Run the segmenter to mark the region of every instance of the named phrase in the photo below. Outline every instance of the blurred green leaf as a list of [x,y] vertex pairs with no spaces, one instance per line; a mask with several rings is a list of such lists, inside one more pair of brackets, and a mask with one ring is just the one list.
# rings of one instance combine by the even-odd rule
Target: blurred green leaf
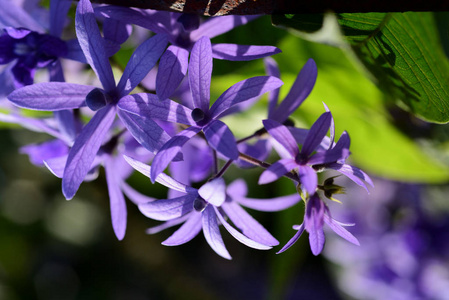
[[[374,81],[390,100],[400,100],[405,107],[419,117],[429,122],[444,123],[449,122],[449,63],[442,48],[437,27],[432,13],[422,13],[410,12],[389,14],[383,13],[376,13],[338,14],[337,18],[342,30],[358,59],[371,74]],[[283,15],[273,16],[273,24],[308,32],[320,27],[322,20],[322,15],[312,15],[305,18],[300,14],[290,19]]]

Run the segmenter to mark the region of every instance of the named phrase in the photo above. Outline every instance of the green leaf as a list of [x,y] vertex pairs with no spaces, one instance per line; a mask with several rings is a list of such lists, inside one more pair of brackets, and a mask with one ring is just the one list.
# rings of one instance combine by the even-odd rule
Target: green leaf
[[[371,75],[371,77],[389,99],[395,101],[399,100],[402,107],[406,108],[419,117],[429,122],[442,123],[449,123],[449,63],[441,45],[439,33],[432,13],[415,12],[407,13],[377,13],[337,14],[338,21],[345,36],[357,58]],[[309,32],[314,28],[318,28],[323,16],[317,15],[312,15],[303,20],[301,15],[290,18],[280,15],[273,17],[273,23],[303,31]]]

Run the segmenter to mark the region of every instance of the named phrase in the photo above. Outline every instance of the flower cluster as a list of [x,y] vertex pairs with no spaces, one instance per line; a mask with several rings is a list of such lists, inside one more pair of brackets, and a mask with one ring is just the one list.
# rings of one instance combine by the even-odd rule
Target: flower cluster
[[[8,114],[0,114],[0,120],[20,124],[33,130],[47,132],[53,139],[45,143],[23,147],[21,151],[28,154],[35,165],[44,165],[54,174],[62,179],[62,191],[67,201],[74,197],[83,181],[96,179],[99,167],[104,166],[109,194],[113,229],[119,241],[125,237],[127,218],[125,196],[135,204],[146,217],[165,222],[147,231],[152,234],[169,227],[181,225],[163,244],[172,246],[186,243],[202,231],[210,247],[222,257],[230,259],[219,230],[220,224],[239,242],[256,249],[269,249],[280,243],[242,207],[271,212],[288,208],[304,200],[305,214],[303,224],[292,227],[298,232],[279,252],[283,252],[297,240],[305,229],[309,233],[311,250],[316,256],[322,251],[325,241],[323,229],[324,222],[336,233],[351,243],[358,244],[357,239],[345,229],[343,224],[333,219],[323,197],[334,200],[333,195],[343,192],[330,178],[319,184],[319,174],[326,170],[336,170],[364,188],[373,183],[363,171],[346,163],[349,154],[350,139],[346,130],[336,142],[334,120],[328,107],[309,129],[295,128],[289,118],[309,95],[316,81],[317,68],[312,58],[307,61],[284,100],[278,104],[279,90],[283,83],[275,61],[270,56],[280,52],[277,47],[230,44],[212,44],[210,39],[254,19],[258,16],[231,16],[211,18],[203,22],[198,16],[102,5],[95,7],[87,0],[80,0],[76,6],[75,25],[76,39],[64,42],[60,37],[72,2],[67,0],[51,0],[49,29],[38,28],[27,13],[19,7],[7,7],[0,14],[4,34],[0,36],[0,63],[12,65],[3,70],[3,77],[13,78],[7,98],[14,106]],[[246,168],[250,166],[263,168],[258,184],[266,184],[287,176],[297,187],[298,194],[269,199],[248,199],[246,183],[240,178],[227,185],[224,175],[231,166]],[[214,59],[244,61],[264,58],[267,75],[249,78],[233,84],[215,100],[210,92]],[[238,140],[222,118],[246,110],[266,92],[269,98],[267,118],[260,123],[261,129]],[[151,33],[151,37],[141,41],[132,54],[117,83],[109,57],[119,50],[121,44],[127,40],[136,25]],[[156,199],[139,193],[125,182],[134,169],[170,189],[166,199]],[[61,66],[60,58],[70,58],[89,65],[99,80],[85,84],[65,82],[63,74],[68,71]],[[50,118],[31,118],[24,116],[18,108],[53,112]],[[35,71],[42,68],[48,68],[51,80],[33,84]],[[153,91],[145,90],[140,83],[157,67]],[[8,24],[7,16],[21,11],[25,24]],[[273,148],[282,159],[270,164],[263,161],[270,157]],[[168,166],[171,177],[163,172]]]

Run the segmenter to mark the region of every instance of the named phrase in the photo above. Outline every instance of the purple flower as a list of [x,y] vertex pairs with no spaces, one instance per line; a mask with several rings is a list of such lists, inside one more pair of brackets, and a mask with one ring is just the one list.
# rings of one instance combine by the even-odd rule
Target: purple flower
[[[198,189],[183,184],[164,174],[160,174],[155,181],[179,192],[181,196],[169,199],[158,200],[139,205],[140,211],[146,216],[153,219],[168,222],[148,231],[154,233],[166,228],[181,224],[184,224],[161,244],[172,246],[183,244],[189,241],[202,231],[208,243],[215,252],[226,259],[231,259],[220,233],[219,226],[220,222],[232,236],[242,243],[255,249],[266,250],[279,243],[262,225],[261,225],[240,207],[232,197],[236,192],[234,186],[227,190],[223,178],[216,178],[207,182]],[[125,155],[126,160],[133,168],[150,178],[151,167]],[[284,207],[296,203],[298,199],[283,197]],[[238,231],[225,220],[227,216],[242,232]]]
[[[227,32],[236,27],[243,25],[260,16],[225,16],[210,18],[202,24],[200,21],[199,16],[175,13],[163,12],[148,10],[141,10],[111,6],[106,6],[95,9],[99,14],[111,18],[134,24],[148,29],[156,33],[167,34],[170,42],[172,44],[162,56],[156,80],[156,93],[161,101],[170,97],[179,85],[186,74],[188,66],[188,56],[194,45],[200,38],[204,37],[212,38]],[[261,46],[229,44],[214,44],[212,47],[212,58],[236,61],[245,61],[260,58],[279,53],[279,49],[272,46]]]
[[69,153],[63,176],[62,185],[63,195],[70,200],[75,194],[84,178],[89,171],[98,151],[111,127],[117,112],[121,120],[133,135],[144,147],[153,152],[169,139],[168,134],[151,119],[117,111],[116,106],[124,97],[133,90],[155,64],[164,50],[167,42],[165,37],[161,35],[156,35],[140,45],[135,51],[130,59],[118,84],[116,85],[110,64],[105,49],[105,43],[101,35],[93,13],[93,9],[89,0],[81,0],[78,5],[76,16],[76,31],[80,45],[88,62],[103,85],[103,89],[83,85],[58,82],[43,83],[25,87],[15,91],[9,95],[8,99],[18,106],[24,108],[38,110],[57,111],[82,107],[86,105],[93,110],[97,112],[77,137]]
[[282,253],[292,246],[300,237],[305,229],[309,234],[309,241],[312,252],[315,255],[320,254],[324,246],[325,238],[323,228],[324,222],[336,233],[348,241],[356,245],[360,245],[358,241],[351,233],[346,230],[343,226],[351,226],[354,224],[343,224],[333,219],[330,215],[330,211],[326,205],[316,193],[306,200],[306,209],[303,224],[294,226],[294,228],[297,232],[278,253]]
[[[289,92],[282,102],[278,103],[280,88],[271,91],[268,95],[268,119],[276,121],[287,126],[287,122],[289,117],[304,101],[308,96],[312,90],[316,81],[317,75],[317,67],[313,59],[309,59],[303,67],[298,75]],[[277,143],[272,143],[272,139],[259,139],[256,143],[252,144],[246,143],[239,144],[239,148],[241,152],[247,154],[260,160],[265,160],[269,155],[273,145],[278,150]],[[280,72],[274,58],[268,57],[264,59],[266,74],[280,79]],[[302,144],[307,134],[308,130],[288,126],[288,128],[292,133],[298,143]],[[250,167],[245,161],[237,160],[239,167]],[[259,137],[267,131],[260,130],[252,136]]]
[[[357,168],[344,163],[349,154],[350,139],[346,131],[343,132],[338,142],[334,143],[333,131],[334,132],[332,115],[329,111],[320,116],[307,133],[300,151],[296,140],[286,127],[275,121],[267,119],[263,121],[265,127],[271,136],[281,145],[283,150],[287,153],[286,158],[279,160],[262,173],[259,179],[259,184],[265,184],[275,180],[292,170],[297,170],[300,181],[305,190],[310,194],[314,194],[317,187],[318,178],[316,173],[325,169],[334,169],[345,175],[359,185],[368,190],[364,182],[365,181],[372,185],[371,179],[364,172]],[[328,149],[324,150],[320,146],[323,142],[330,127],[331,127],[331,137]]]
[[193,102],[193,110],[170,100],[160,102],[152,94],[135,94],[123,98],[118,105],[119,109],[135,114],[166,121],[182,123],[191,126],[177,134],[164,144],[155,157],[152,166],[151,177],[153,182],[172,160],[184,144],[194,136],[202,131],[210,147],[229,159],[236,160],[239,154],[234,136],[226,124],[218,120],[227,110],[240,103],[261,95],[266,92],[279,87],[283,83],[279,79],[267,76],[255,77],[244,80],[233,85],[218,98],[209,109],[210,95],[210,88],[212,69],[212,51],[210,40],[206,37],[202,37],[195,44],[192,50],[189,66],[189,79]]

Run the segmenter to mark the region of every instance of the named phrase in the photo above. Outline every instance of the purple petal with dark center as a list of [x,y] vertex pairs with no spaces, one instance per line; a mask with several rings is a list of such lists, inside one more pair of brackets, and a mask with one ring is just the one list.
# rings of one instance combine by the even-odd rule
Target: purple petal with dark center
[[218,225],[216,213],[212,205],[207,205],[202,214],[202,221],[203,233],[205,237],[207,242],[214,251],[219,255],[228,260],[232,259],[224,244]]
[[140,193],[131,187],[126,183],[123,180],[120,184],[120,186],[123,192],[134,204],[138,205],[143,204],[154,201],[157,199],[150,197],[149,197]]
[[109,18],[105,18],[103,22],[103,28],[104,38],[112,41],[118,44],[122,44],[127,40],[130,35],[132,31],[132,26],[124,23],[118,20],[113,19]]
[[282,123],[288,119],[288,118],[302,103],[305,100],[312,90],[316,81],[317,75],[317,67],[313,59],[309,59],[304,66],[298,75],[296,80],[291,88],[289,93],[272,114],[270,118],[279,122]]
[[[167,175],[162,173],[158,177],[156,181],[161,184],[171,189],[177,190],[177,191],[185,193],[193,192],[195,189],[192,188],[175,180]],[[151,168],[150,166],[146,164],[132,158],[128,156],[124,155],[124,159],[135,169],[141,173],[149,178],[150,178]]]
[[182,146],[194,136],[201,131],[201,128],[192,126],[182,131],[173,137],[167,142],[163,146],[156,155],[153,160],[151,171],[151,175],[150,179],[154,182],[157,178],[163,171],[173,159],[180,150],[181,150]]
[[256,210],[261,211],[270,211],[268,212],[276,211],[280,211],[288,208],[298,203],[301,199],[300,194],[292,194],[294,195],[283,196],[275,198],[267,199],[257,199],[241,197],[235,198],[233,199],[243,206]]
[[[232,201],[224,204],[222,207],[224,211],[236,227],[240,229],[245,236],[254,241],[263,245],[270,246],[275,246],[279,244],[279,242],[258,222],[234,201]],[[221,216],[217,213],[221,222],[224,224],[221,220]]]
[[84,179],[84,178],[89,171],[99,149],[114,120],[116,113],[114,106],[107,106],[97,112],[89,122],[83,129],[75,141],[75,142],[69,153],[66,166],[64,172],[62,183],[62,187],[63,193],[67,200],[72,199]]
[[299,149],[295,139],[287,127],[274,120],[266,119],[268,120],[262,120],[265,128],[271,136],[275,139],[288,151],[292,158],[295,158],[299,153]]
[[[183,223],[188,220],[191,215],[192,215],[197,212],[192,211],[190,214],[188,214],[176,219],[166,221],[159,225],[152,227],[148,228],[146,231],[147,234],[154,234],[166,229]],[[201,218],[201,213],[199,213],[199,217]],[[201,219],[199,222],[201,225]],[[200,229],[201,231],[201,226]]]
[[298,166],[294,159],[288,158],[284,159],[282,159],[278,161],[273,164],[262,173],[259,179],[258,184],[266,184],[274,181],[281,177],[285,174]]
[[319,146],[326,135],[329,129],[332,118],[330,112],[326,112],[321,115],[315,122],[311,127],[307,135],[301,150],[301,157],[309,157],[317,148]]
[[302,223],[299,228],[295,229],[298,230],[295,235],[291,238],[283,248],[276,253],[277,254],[279,254],[285,251],[289,248],[299,239],[302,234],[304,230],[304,223]]
[[223,178],[220,177],[207,182],[198,190],[198,194],[206,201],[211,204],[218,207],[221,206],[226,199],[226,186]]
[[35,110],[52,111],[79,108],[86,105],[85,104],[86,95],[94,88],[90,86],[58,82],[50,82],[46,83],[40,83],[24,87],[14,91],[8,97],[9,100],[19,107]]
[[228,158],[234,160],[238,159],[239,154],[234,136],[226,124],[218,120],[212,120],[209,124],[204,127],[203,130],[205,136],[210,146],[214,149]]
[[120,188],[120,179],[116,175],[115,165],[113,159],[109,156],[105,161],[104,165],[105,169],[107,185],[109,194],[112,224],[116,236],[120,241],[124,238],[126,230],[127,220],[127,211],[125,199],[122,192]]
[[372,181],[368,175],[360,169],[356,167],[346,164],[332,163],[334,164],[330,164],[326,165],[326,169],[327,168],[333,169],[343,174],[360,186],[364,188],[369,194],[369,191],[367,187],[364,182],[365,181],[373,187],[374,186]]
[[59,37],[61,36],[64,26],[67,20],[67,14],[71,6],[72,2],[71,0],[59,0],[57,1],[50,1],[50,20],[49,33],[54,36]]
[[212,50],[210,40],[205,36],[204,36],[198,40],[193,47],[190,56],[190,60],[188,69],[189,75],[189,81],[193,100],[194,108],[200,108],[206,114],[209,110],[211,77],[213,65],[212,60]]
[[324,221],[333,231],[346,240],[354,244],[359,246],[360,244],[357,238],[354,236],[341,225],[343,224],[333,219],[328,215],[325,212],[324,217]]
[[191,32],[190,36],[193,41],[197,40],[203,36],[206,36],[210,38],[220,35],[229,31],[236,27],[243,25],[261,16],[259,15],[254,15],[240,16],[231,15],[227,16],[222,16],[218,17],[210,18],[205,22],[201,24],[197,30]]
[[169,238],[162,242],[163,245],[168,246],[175,246],[183,244],[188,242],[198,235],[202,228],[202,214],[193,210],[189,215],[188,219],[185,222],[179,229],[172,234]]
[[133,136],[141,145],[152,153],[156,153],[163,145],[166,142],[170,139],[170,136],[155,122],[151,118],[142,117],[119,110],[118,115],[129,131]]
[[[264,60],[265,70],[266,74],[270,76],[273,76],[277,78],[280,78],[280,72],[278,66],[276,62],[273,58],[267,56]],[[280,90],[279,88],[274,90],[273,90],[269,93],[268,98],[268,118],[273,120],[272,116],[273,112],[274,112],[278,102],[279,94]]]
[[182,48],[178,47],[174,45],[170,45],[164,53],[161,58],[156,79],[156,93],[160,100],[164,100],[170,97],[178,87],[184,78],[187,72],[188,64],[188,60],[189,52]]
[[81,0],[78,4],[75,19],[75,25],[77,37],[80,45],[89,64],[97,75],[104,88],[108,92],[113,91],[115,87],[115,83],[110,63],[106,54],[104,41],[100,33],[93,10],[91,3],[87,0]]
[[266,76],[259,76],[257,77],[253,77],[239,82],[235,84],[225,91],[217,100],[211,107],[210,114],[212,118],[219,118],[221,114],[233,106],[244,101],[257,97],[267,92],[275,89],[280,87],[283,83],[280,79],[274,77]]
[[145,77],[152,68],[153,68],[165,49],[167,44],[167,37],[164,35],[155,35],[141,44],[134,52],[131,57],[117,86],[117,90],[119,91],[121,97],[130,93]]
[[265,57],[280,53],[282,51],[276,47],[272,46],[261,46],[249,45],[227,44],[213,44],[212,47],[212,54],[214,58],[219,59],[233,61],[247,61]]
[[196,125],[191,116],[192,111],[188,108],[169,99],[161,102],[156,95],[152,94],[139,93],[139,94],[128,95],[120,99],[117,105],[120,109],[139,116],[171,122],[189,125]]
[[157,200],[152,202],[147,203],[138,205],[140,212],[149,218],[162,221],[174,219],[182,216],[192,211],[193,209],[193,201],[199,196],[196,194],[187,194],[177,198]]

